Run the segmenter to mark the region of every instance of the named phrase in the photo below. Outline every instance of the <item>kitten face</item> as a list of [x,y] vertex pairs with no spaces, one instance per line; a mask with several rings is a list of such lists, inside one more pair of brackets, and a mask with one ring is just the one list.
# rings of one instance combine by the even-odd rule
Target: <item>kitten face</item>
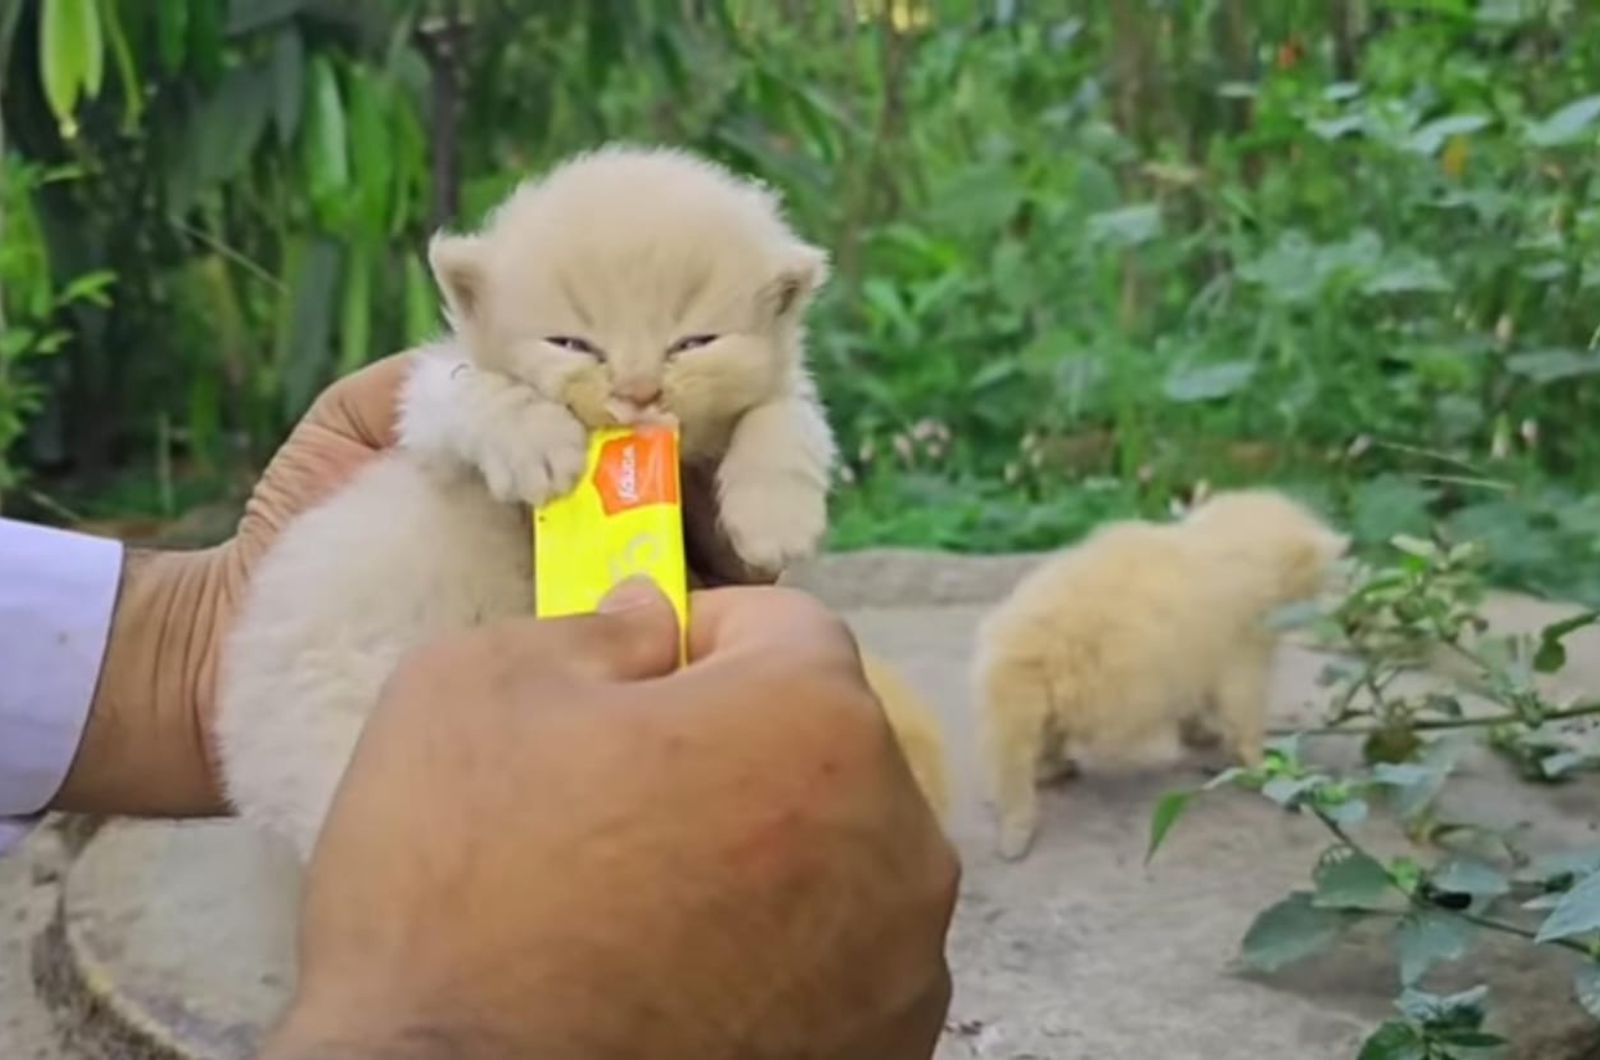
[[1349,539],[1330,528],[1308,510],[1285,497],[1268,491],[1248,490],[1220,493],[1198,508],[1184,521],[1188,526],[1241,552],[1246,559],[1273,571],[1277,597],[1282,603],[1313,596],[1325,585],[1333,567],[1349,549]]
[[434,265],[457,329],[480,365],[510,374],[567,406],[589,427],[599,427],[673,418],[683,425],[686,449],[701,435],[724,429],[745,410],[775,394],[800,359],[800,316],[825,272],[825,258],[787,229],[770,194],[704,162],[676,152],[612,149],[580,158],[514,193],[477,237],[438,237],[431,250]]

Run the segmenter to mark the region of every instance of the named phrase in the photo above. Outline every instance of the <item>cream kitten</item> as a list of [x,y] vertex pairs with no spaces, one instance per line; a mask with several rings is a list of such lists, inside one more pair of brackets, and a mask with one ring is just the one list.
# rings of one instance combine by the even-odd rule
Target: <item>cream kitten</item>
[[802,315],[825,274],[825,254],[801,241],[783,221],[774,195],[709,163],[676,151],[611,148],[578,158],[516,191],[474,236],[437,236],[429,254],[451,315],[455,337],[421,354],[404,393],[399,446],[332,498],[288,527],[257,569],[224,658],[217,732],[228,796],[244,817],[288,837],[308,857],[339,778],[384,681],[404,651],[439,633],[530,610],[533,595],[527,506],[567,491],[583,471],[588,428],[671,418],[680,424],[685,463],[715,464],[722,523],[738,556],[757,568],[776,570],[814,551],[823,533],[833,442],[802,360]]
[[1021,858],[1032,844],[1038,817],[1036,785],[1042,779],[1070,775],[1079,756],[1129,759],[1143,746],[1164,739],[1170,745],[1190,721],[1216,733],[1239,760],[1255,763],[1262,754],[1267,682],[1277,637],[1263,622],[1275,607],[1317,595],[1347,541],[1305,510],[1274,492],[1220,493],[1171,526],[1132,521],[1102,527],[1081,544],[1058,554],[1033,571],[980,627],[974,670],[974,693],[999,821],[1001,854]]
[[951,794],[942,728],[932,710],[901,674],[863,649],[861,656],[864,676],[881,703],[886,718],[906,759],[918,787],[937,818],[943,823],[949,817]]

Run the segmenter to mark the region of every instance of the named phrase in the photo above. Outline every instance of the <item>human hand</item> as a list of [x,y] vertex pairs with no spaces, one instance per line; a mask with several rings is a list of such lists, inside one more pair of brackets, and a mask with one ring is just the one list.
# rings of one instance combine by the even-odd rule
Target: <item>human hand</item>
[[807,596],[779,589],[728,589],[695,595],[688,666],[675,671],[676,627],[667,602],[650,589],[613,596],[608,613],[548,622],[515,620],[452,637],[414,653],[398,670],[365,731],[307,871],[297,998],[263,1060],[535,1056],[546,1058],[926,1060],[940,1032],[950,990],[943,947],[959,871],[953,854],[911,778],[843,625]]
[[[398,401],[410,367],[411,354],[401,354],[375,362],[326,389],[284,442],[253,489],[234,537],[215,548],[188,552],[129,551],[96,694],[77,756],[52,806],[57,809],[144,815],[184,816],[225,813],[212,737],[219,657],[235,613],[244,597],[253,567],[291,520],[331,495],[396,442]],[[685,490],[690,556],[698,584],[761,580],[737,560],[717,524],[714,482],[686,475]]]

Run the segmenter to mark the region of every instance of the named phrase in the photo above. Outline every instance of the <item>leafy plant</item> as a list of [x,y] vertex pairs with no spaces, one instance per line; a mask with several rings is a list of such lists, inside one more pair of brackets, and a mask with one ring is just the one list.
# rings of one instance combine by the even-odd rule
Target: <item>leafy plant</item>
[[58,352],[71,336],[61,323],[64,310],[80,301],[106,306],[112,276],[104,270],[79,276],[58,290],[51,282],[46,249],[37,225],[28,208],[30,191],[44,182],[73,178],[71,170],[49,172],[0,154],[0,272],[0,501],[22,481],[22,469],[10,461],[9,452],[23,433],[28,418],[40,408],[46,389],[37,369],[38,363]]
[[[1536,678],[1566,665],[1565,638],[1600,621],[1598,612],[1581,612],[1530,635],[1493,634],[1482,614],[1481,547],[1400,536],[1393,543],[1393,562],[1364,570],[1348,594],[1327,611],[1301,609],[1279,615],[1279,625],[1319,628],[1342,652],[1321,678],[1328,697],[1325,726],[1290,733],[1272,744],[1260,765],[1226,770],[1201,790],[1230,786],[1256,794],[1323,827],[1332,841],[1311,871],[1311,889],[1295,893],[1258,916],[1242,942],[1244,963],[1266,973],[1323,952],[1357,923],[1385,924],[1393,941],[1401,1016],[1375,1030],[1359,1055],[1364,1058],[1455,1058],[1503,1043],[1483,1030],[1485,990],[1439,999],[1420,987],[1436,964],[1463,959],[1486,931],[1568,951],[1574,956],[1573,992],[1580,1005],[1600,1020],[1600,850],[1526,852],[1515,836],[1477,822],[1445,819],[1438,810],[1468,733],[1484,733],[1532,779],[1554,783],[1580,770],[1600,768],[1600,755],[1574,738],[1600,713],[1600,702],[1553,700]],[[1398,820],[1413,838],[1438,845],[1431,855],[1382,856],[1358,839],[1359,827],[1378,809]],[[1363,765],[1341,771],[1324,767],[1303,752],[1308,740],[1338,736],[1361,738]],[[1179,791],[1166,796],[1153,811],[1150,852],[1152,857],[1198,792]],[[1425,664],[1439,664],[1448,677],[1418,691],[1403,691],[1400,679]]]

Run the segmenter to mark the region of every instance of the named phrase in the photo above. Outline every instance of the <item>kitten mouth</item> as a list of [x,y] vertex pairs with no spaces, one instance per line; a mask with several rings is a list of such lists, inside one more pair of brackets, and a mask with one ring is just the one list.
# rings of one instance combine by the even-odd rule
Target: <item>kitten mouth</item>
[[611,399],[606,402],[606,412],[616,425],[625,427],[658,425],[675,427],[679,424],[676,415],[657,404],[642,407],[622,399]]

